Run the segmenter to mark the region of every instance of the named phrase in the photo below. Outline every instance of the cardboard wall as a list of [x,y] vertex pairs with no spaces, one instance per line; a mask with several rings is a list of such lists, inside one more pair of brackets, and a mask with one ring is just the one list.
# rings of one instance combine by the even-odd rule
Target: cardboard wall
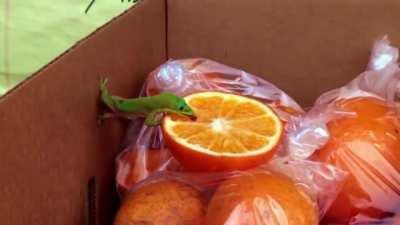
[[87,185],[92,176],[96,177],[97,207],[97,224],[112,224],[117,199],[114,188],[114,157],[118,151],[123,133],[123,128],[120,123],[110,121],[100,127],[97,122],[98,108],[98,88],[100,76],[109,76],[110,88],[115,93],[126,96],[134,96],[138,91],[146,75],[166,59],[165,6],[163,0],[152,0],[143,2],[78,44],[0,100],[0,224],[9,225],[70,225],[85,224],[87,219],[86,211]]
[[292,0],[251,0],[247,1],[239,0],[169,0],[168,5],[168,41],[169,57],[174,58],[197,57],[206,57],[241,68],[249,72],[262,76],[285,90],[304,106],[309,106],[319,94],[330,89],[341,86],[362,71],[366,65],[370,48],[374,39],[384,34],[388,34],[395,44],[400,45],[400,1],[396,0]]

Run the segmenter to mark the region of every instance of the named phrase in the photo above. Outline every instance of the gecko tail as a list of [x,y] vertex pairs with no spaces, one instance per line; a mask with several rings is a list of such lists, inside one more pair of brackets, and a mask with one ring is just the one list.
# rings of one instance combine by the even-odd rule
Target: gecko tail
[[115,105],[113,97],[109,92],[108,88],[107,87],[108,79],[106,78],[102,78],[100,81],[100,86],[101,98],[102,102],[108,106],[111,110],[115,111]]

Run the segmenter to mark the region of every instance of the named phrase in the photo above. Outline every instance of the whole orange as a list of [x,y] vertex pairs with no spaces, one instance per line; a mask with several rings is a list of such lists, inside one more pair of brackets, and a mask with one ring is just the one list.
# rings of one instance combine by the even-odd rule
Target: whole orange
[[271,225],[318,225],[318,212],[314,203],[308,195],[295,185],[293,181],[282,175],[266,173],[262,173],[248,174],[227,180],[220,185],[210,201],[206,216],[206,225],[262,225],[266,224]]
[[387,212],[393,212],[394,208],[400,203],[400,127],[399,119],[396,115],[394,109],[387,105],[384,101],[371,97],[359,97],[346,100],[337,101],[335,105],[342,110],[355,113],[354,115],[332,120],[327,124],[330,134],[330,138],[325,146],[317,151],[311,158],[320,161],[327,162],[349,172],[349,176],[343,188],[327,213],[325,220],[334,223],[348,223],[352,217],[357,215],[362,217],[375,218],[383,218]]
[[205,211],[205,202],[202,197],[200,192],[196,189],[186,184],[175,181],[158,181],[160,182],[151,183],[140,188],[126,197],[123,202],[115,218],[114,225],[142,225],[146,224],[151,225],[202,225],[203,223]]

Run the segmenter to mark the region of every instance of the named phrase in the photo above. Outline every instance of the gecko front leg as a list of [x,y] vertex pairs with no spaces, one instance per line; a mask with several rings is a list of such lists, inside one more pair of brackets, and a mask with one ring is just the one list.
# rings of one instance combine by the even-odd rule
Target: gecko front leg
[[145,123],[148,126],[157,126],[161,124],[161,119],[156,117],[160,113],[168,113],[180,115],[184,115],[179,111],[166,108],[160,108],[162,109],[157,109],[152,111],[146,116]]
[[148,126],[159,126],[161,123],[161,119],[158,119],[157,117],[158,113],[164,112],[161,110],[153,110],[153,111],[149,113],[146,117],[145,121],[143,122]]

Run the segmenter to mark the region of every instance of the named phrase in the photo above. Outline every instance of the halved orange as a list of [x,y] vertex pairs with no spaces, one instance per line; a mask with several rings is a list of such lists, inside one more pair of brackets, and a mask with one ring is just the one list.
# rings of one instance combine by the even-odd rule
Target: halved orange
[[186,102],[192,109],[197,117],[197,121],[190,121],[189,119],[172,115],[165,116],[162,124],[165,141],[171,152],[178,161],[188,170],[201,171],[216,171],[240,169],[246,169],[262,163],[272,157],[280,141],[283,129],[282,122],[270,107],[254,99],[232,94],[217,92],[200,92],[185,97]]

